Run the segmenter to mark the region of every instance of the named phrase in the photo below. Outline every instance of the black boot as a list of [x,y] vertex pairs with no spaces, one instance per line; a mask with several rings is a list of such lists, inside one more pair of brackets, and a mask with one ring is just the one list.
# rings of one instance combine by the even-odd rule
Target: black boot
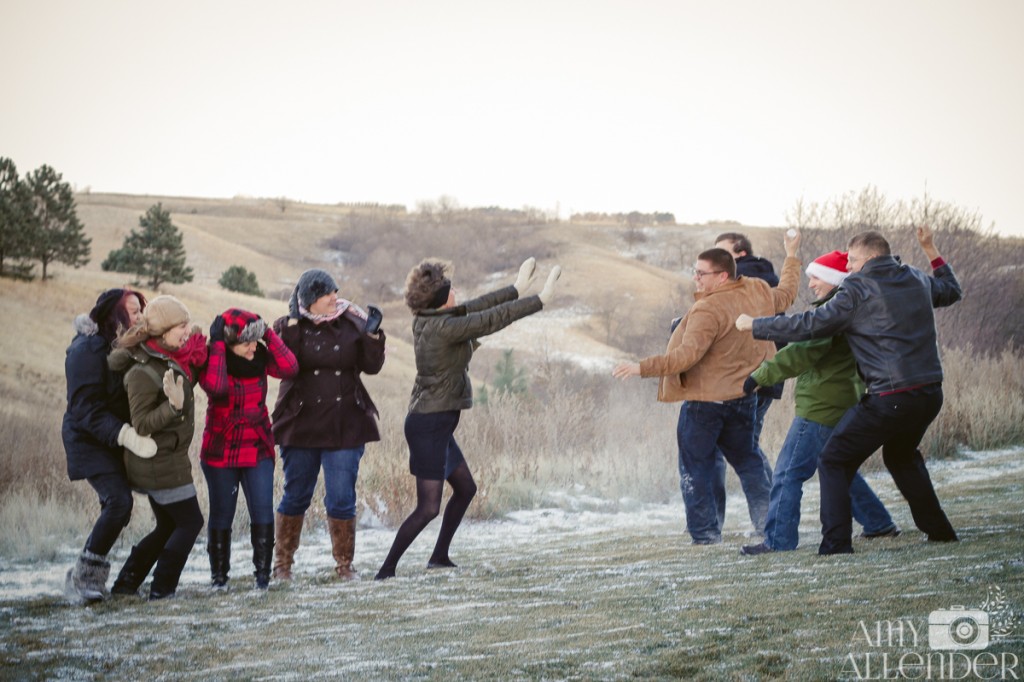
[[137,596],[138,590],[158,558],[158,552],[147,551],[141,544],[133,547],[111,589],[111,594]]
[[188,559],[188,553],[178,551],[165,548],[160,554],[152,580],[149,597],[150,601],[174,597],[181,573]]
[[208,541],[207,545],[211,569],[211,584],[214,589],[225,589],[227,585],[230,566],[231,529],[216,529],[210,528],[208,532]]
[[251,525],[251,542],[253,550],[253,562],[255,569],[256,586],[260,589],[267,589],[269,585],[271,567],[273,557],[275,529],[273,524]]

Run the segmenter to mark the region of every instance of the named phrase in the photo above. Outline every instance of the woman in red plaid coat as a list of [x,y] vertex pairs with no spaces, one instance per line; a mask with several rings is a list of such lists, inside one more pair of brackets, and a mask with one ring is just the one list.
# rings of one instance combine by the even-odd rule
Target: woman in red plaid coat
[[200,378],[200,385],[210,397],[201,452],[201,466],[207,482],[209,494],[208,551],[213,588],[226,588],[230,563],[231,534],[239,487],[244,491],[249,514],[256,584],[259,589],[268,588],[274,543],[273,495],[274,443],[266,402],[268,375],[281,379],[292,379],[299,373],[296,358],[271,328],[256,314],[233,307],[216,318],[211,326],[209,362]]

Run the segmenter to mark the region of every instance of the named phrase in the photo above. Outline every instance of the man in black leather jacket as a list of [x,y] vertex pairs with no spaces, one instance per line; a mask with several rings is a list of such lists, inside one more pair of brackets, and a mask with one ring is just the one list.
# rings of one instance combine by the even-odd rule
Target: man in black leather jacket
[[917,227],[917,237],[934,270],[931,277],[891,256],[889,245],[882,235],[874,231],[859,233],[849,242],[849,276],[828,304],[799,315],[753,319],[744,315],[735,321],[739,330],[752,330],[756,339],[799,341],[844,333],[868,388],[864,398],[842,418],[822,452],[819,463],[822,533],[819,554],[852,553],[852,522],[848,489],[855,471],[877,448],[883,447],[883,461],[911,509],[915,524],[933,541],[954,541],[958,539],[936,496],[918,445],[942,406],[942,370],[938,354],[933,308],[951,305],[961,298],[960,284],[935,247],[930,227]]

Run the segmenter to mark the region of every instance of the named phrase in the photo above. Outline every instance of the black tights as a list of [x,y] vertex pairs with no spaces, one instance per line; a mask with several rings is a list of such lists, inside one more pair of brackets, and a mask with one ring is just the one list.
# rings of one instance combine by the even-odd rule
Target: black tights
[[[398,563],[404,553],[424,528],[439,515],[444,481],[417,477],[417,506],[400,527],[389,553],[377,575],[377,579],[393,577]],[[475,482],[467,465],[463,461],[446,480],[451,485],[453,493],[445,509],[440,532],[428,565],[455,567],[449,557],[449,548],[454,535],[477,490]]]

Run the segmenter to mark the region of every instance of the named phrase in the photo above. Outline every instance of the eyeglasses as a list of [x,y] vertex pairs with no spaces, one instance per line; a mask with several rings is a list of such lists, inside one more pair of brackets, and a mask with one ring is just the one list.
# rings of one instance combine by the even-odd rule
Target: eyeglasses
[[719,271],[703,272],[699,270],[694,270],[694,276],[698,278],[709,275],[719,274],[725,271]]

